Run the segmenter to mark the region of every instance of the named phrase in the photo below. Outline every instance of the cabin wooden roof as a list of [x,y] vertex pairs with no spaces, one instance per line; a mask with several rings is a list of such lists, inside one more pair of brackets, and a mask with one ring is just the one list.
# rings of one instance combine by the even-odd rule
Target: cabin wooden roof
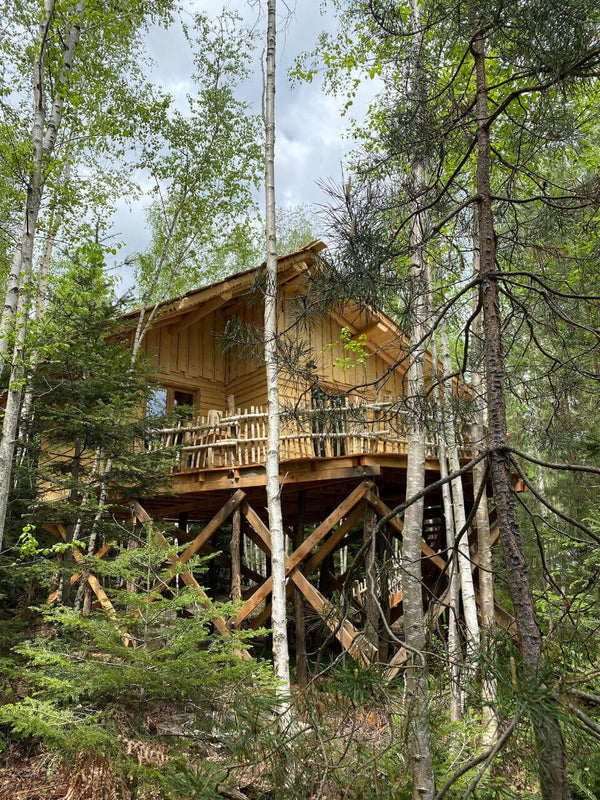
[[[246,293],[255,281],[258,271],[265,267],[265,261],[261,265],[239,272],[207,286],[191,290],[181,296],[159,302],[142,309],[137,309],[124,315],[124,319],[134,319],[143,311],[149,312],[157,305],[157,319],[161,324],[168,320],[173,320],[177,317],[193,313],[209,302],[211,307],[207,313]],[[318,253],[327,247],[321,240],[314,240],[290,254],[278,257],[278,284],[285,283],[299,275],[312,265]]]
[[[248,292],[254,283],[258,272],[265,267],[265,262],[258,266],[235,274],[207,286],[191,290],[180,296],[129,312],[123,316],[124,320],[134,321],[142,311],[149,313],[156,307],[154,325],[168,325],[169,333],[174,334],[186,328],[213,311]],[[332,316],[355,335],[366,334],[368,343],[382,351],[384,360],[396,361],[399,339],[408,347],[408,339],[392,319],[378,309],[363,307],[351,301],[330,310]],[[312,241],[295,251],[278,258],[278,285],[282,286],[300,278],[315,262],[317,256],[327,246],[319,239]],[[385,349],[393,340],[396,356],[386,358]]]
[[[155,308],[154,326],[167,326],[168,334],[175,335],[214,311],[249,292],[256,280],[257,273],[266,266],[264,261],[261,265],[239,272],[207,286],[191,290],[184,294],[125,314],[123,319],[133,322],[142,311],[149,313]],[[399,350],[409,351],[410,339],[388,315],[378,309],[349,301],[330,309],[330,314],[341,325],[348,328],[354,336],[366,335],[365,347],[368,352],[375,353],[392,368],[397,366],[399,361]],[[278,257],[278,285],[281,287],[301,278],[314,265],[319,253],[328,246],[317,238],[294,252]],[[426,357],[427,367],[431,368],[431,353],[427,351]],[[403,370],[408,366],[404,363]]]

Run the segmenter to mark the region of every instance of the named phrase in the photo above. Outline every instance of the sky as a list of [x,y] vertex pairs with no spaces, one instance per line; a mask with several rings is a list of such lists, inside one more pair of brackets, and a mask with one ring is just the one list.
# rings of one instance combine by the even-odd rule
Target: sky
[[[326,95],[318,78],[309,84],[290,85],[288,71],[301,52],[313,50],[322,31],[335,31],[336,22],[331,12],[322,14],[322,0],[288,0],[287,8],[280,0],[278,22],[276,112],[276,188],[277,204],[285,208],[303,204],[315,209],[326,201],[326,196],[317,184],[319,180],[341,180],[344,157],[353,145],[346,135],[350,120],[341,116],[345,100]],[[159,28],[151,29],[148,40],[148,48],[155,65],[150,77],[183,104],[187,93],[194,91],[189,77],[194,66],[181,31],[174,27],[166,31]],[[142,250],[149,239],[141,202],[130,208],[124,200],[119,206],[115,219],[114,235],[126,244],[120,255]],[[252,78],[241,89],[241,97],[249,102],[256,113],[260,112],[262,77],[259,44],[252,71]],[[228,0],[225,7],[240,14],[247,23],[257,27],[261,39],[266,27],[266,17],[260,15],[257,3],[244,0]],[[207,0],[188,0],[186,12],[190,23],[194,10],[215,16],[223,4]],[[357,97],[354,112],[358,118],[365,110],[374,92],[374,86],[365,85]],[[264,205],[263,196],[259,193],[258,200]]]

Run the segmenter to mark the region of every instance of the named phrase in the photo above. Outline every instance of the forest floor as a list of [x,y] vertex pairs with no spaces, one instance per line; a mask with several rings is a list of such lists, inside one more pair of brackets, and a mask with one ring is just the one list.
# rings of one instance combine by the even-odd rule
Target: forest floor
[[[29,737],[27,739],[12,741],[0,755],[0,800],[131,800],[160,800],[164,795],[157,789],[131,790],[135,782],[128,780],[114,767],[110,756],[90,751],[80,753],[66,759],[57,752],[46,748],[40,739]],[[259,800],[272,797],[278,778],[273,769],[272,759],[263,753],[262,757],[248,755],[247,763],[240,763],[239,754],[234,759],[228,748],[218,743],[213,736],[183,740],[177,717],[164,708],[149,721],[147,737],[138,739],[120,723],[119,750],[142,770],[162,770],[174,756],[180,764],[182,756],[192,770],[203,759],[231,776],[226,785],[219,786],[215,795],[231,800]],[[365,748],[374,756],[379,752],[386,753],[394,736],[389,714],[375,706],[366,709],[352,703],[341,709],[338,696],[323,693],[319,702],[297,708],[297,719],[302,718],[301,726],[311,740],[313,725],[320,728],[318,738],[325,737],[327,746],[339,753],[349,754],[353,747]],[[311,800],[342,796],[336,793],[330,796],[325,784],[321,784],[322,765],[315,756],[322,744],[317,746],[307,744],[304,749],[305,767],[298,765],[300,771],[307,770],[304,799]],[[350,764],[341,761],[337,768],[345,770]],[[359,797],[350,792],[347,797]]]

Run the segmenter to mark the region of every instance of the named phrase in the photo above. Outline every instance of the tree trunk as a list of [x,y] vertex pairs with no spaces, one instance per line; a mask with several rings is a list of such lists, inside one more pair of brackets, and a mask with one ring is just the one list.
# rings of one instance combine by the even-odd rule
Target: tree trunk
[[6,285],[5,300],[0,323],[0,360],[5,359],[17,315],[22,314],[23,323],[16,327],[12,366],[0,450],[0,550],[3,542],[11,479],[15,442],[17,433],[25,372],[24,353],[27,308],[29,304],[27,285],[31,276],[36,228],[42,199],[45,163],[53,153],[62,118],[66,90],[74,56],[80,36],[80,22],[85,9],[85,0],[79,0],[74,13],[74,17],[63,45],[62,62],[55,82],[55,97],[48,119],[46,115],[44,76],[46,50],[55,6],[54,0],[46,0],[43,19],[40,23],[33,72],[34,111],[31,136],[32,162],[28,178],[26,204],[21,240],[14,253]]
[[276,0],[268,0],[267,22],[266,79],[264,116],[265,130],[266,246],[267,251],[264,323],[265,359],[266,364],[268,411],[268,435],[266,469],[266,487],[272,550],[271,554],[273,583],[272,600],[273,652],[275,674],[279,682],[279,693],[282,698],[281,711],[284,715],[289,705],[282,699],[290,694],[286,602],[285,547],[279,483],[279,412],[278,367],[276,357],[277,315],[277,258],[276,235],[274,167],[275,121],[275,59],[276,37]]
[[[496,268],[496,237],[493,218],[490,173],[491,157],[484,34],[478,26],[474,33],[471,48],[474,60],[477,88],[476,116],[477,120],[477,163],[476,167],[480,255],[480,296],[483,308],[484,344],[489,423],[489,440],[491,475],[509,587],[517,625],[520,651],[528,682],[538,680],[543,660],[542,639],[521,539],[513,490],[510,458],[506,449],[508,442],[505,396],[504,363],[502,348],[502,329]],[[533,719],[543,800],[566,800],[569,794],[566,779],[564,743],[557,716],[544,707]]]
[[[451,481],[455,529],[455,551],[451,557],[458,557],[458,563],[466,633],[466,649],[465,668],[466,676],[474,677],[480,644],[479,628],[469,545],[468,533],[465,529],[466,517],[462,480],[459,476]],[[451,377],[444,380],[444,406],[443,411],[444,429],[448,452],[449,469],[452,474],[460,469],[460,464],[453,409],[452,381]],[[451,362],[448,338],[443,321],[439,327],[444,375],[451,376],[453,371]]]
[[[108,496],[108,477],[112,468],[112,459],[108,458],[104,464],[103,474],[98,501],[98,506],[92,524],[88,546],[88,555],[92,556],[95,551],[97,540],[100,530],[100,526]],[[89,568],[84,571],[80,581],[74,605],[76,610],[80,610],[84,599],[84,595],[86,587],[90,574]],[[81,514],[77,523],[77,527],[80,531],[83,518]],[[96,452],[96,458],[100,464],[101,452]],[[79,534],[77,532],[73,538],[77,538]]]
[[[460,601],[460,584],[457,558],[450,558],[448,597],[448,639],[447,644],[448,664],[451,692],[451,720],[456,721],[461,720],[463,707],[461,681],[461,652],[458,622]],[[434,396],[438,429],[438,458],[440,470],[440,479],[445,480],[449,475],[444,432],[442,387]],[[442,495],[446,532],[446,546],[449,558],[455,551],[455,523],[450,484],[446,481],[442,486]],[[439,377],[439,363],[436,338],[434,334],[431,346],[432,362],[435,372],[432,379]],[[430,278],[428,296],[431,297],[432,283]]]
[[[406,645],[411,657],[407,663],[405,683],[408,720],[408,740],[413,800],[431,800],[436,792],[430,738],[428,670],[424,651],[426,642],[422,587],[421,552],[424,500],[420,500],[407,507],[404,518],[402,562],[403,566],[403,604]],[[412,401],[414,409],[407,437],[406,499],[420,492],[425,485],[426,431],[423,418],[424,408],[425,355],[426,349],[424,338],[427,307],[427,280],[423,251],[423,217],[419,211],[425,179],[424,165],[418,156],[412,166],[412,186],[415,207],[410,229],[412,302],[411,356],[408,371],[408,403]],[[411,81],[411,91],[418,99],[423,91],[424,74],[420,65],[422,37],[418,0],[410,0],[411,25],[413,36],[413,57]]]
[[[403,566],[403,602],[406,646],[411,655],[406,671],[406,693],[408,720],[408,737],[414,800],[431,800],[435,792],[430,736],[428,697],[428,672],[424,651],[426,641],[425,636],[422,587],[421,552],[424,500],[420,500],[407,507],[404,518],[402,562]],[[425,289],[421,221],[418,213],[413,219],[411,234],[412,256],[413,327],[411,333],[411,357],[408,373],[408,397],[414,408],[407,439],[406,499],[422,491],[425,483],[426,435],[423,419],[425,348],[423,340],[425,328]],[[414,169],[416,186],[421,187],[423,172],[418,164]]]
[[[51,219],[37,278],[37,294],[34,305],[36,323],[40,321],[44,316],[49,275],[56,239],[61,226],[64,213],[64,209],[54,197]],[[33,415],[33,395],[31,387],[31,382],[27,379],[21,408],[19,428],[19,440],[25,441],[25,434]],[[40,361],[40,354],[39,347],[35,346],[31,354],[27,371],[28,376],[34,374]],[[61,182],[61,188],[69,183],[72,162],[68,161],[65,167]],[[19,465],[23,464],[28,448],[22,444],[16,461]]]
[[15,341],[13,351],[13,356],[0,441],[0,552],[3,544],[11,485],[13,459],[18,431],[23,387],[26,373],[25,364],[25,350],[28,316],[29,292],[19,295],[18,310],[21,321],[15,333]]
[[366,547],[365,566],[366,590],[364,598],[365,622],[365,635],[377,648],[379,640],[379,613],[377,601],[379,594],[376,559],[376,515],[371,506],[367,503],[363,524],[363,542]]
[[[481,626],[483,654],[486,661],[493,657],[492,646],[495,624],[491,529],[489,520],[487,490],[482,484],[486,479],[486,461],[480,461],[473,468],[474,497],[477,497],[482,489],[481,499],[476,511],[477,541],[478,546],[477,559],[479,582]],[[475,368],[472,372],[471,383],[475,398],[474,420],[470,427],[470,439],[474,455],[479,455],[485,451],[487,444],[485,432],[486,422],[485,392],[480,355],[477,351]],[[491,746],[498,737],[498,722],[495,710],[496,696],[496,683],[489,670],[483,670],[482,675],[483,733],[482,746]],[[481,315],[477,315],[472,324],[472,331],[475,343],[480,344],[482,334]],[[479,260],[478,237],[474,236],[473,266],[475,275],[479,274]],[[475,293],[473,299],[473,313],[478,305],[479,294]]]
[[26,206],[21,239],[14,253],[6,286],[5,299],[0,326],[0,358],[5,358],[11,333],[15,321],[21,287],[31,274],[36,230],[45,180],[44,171],[48,167],[45,163],[53,154],[61,124],[66,93],[73,61],[80,37],[80,25],[85,9],[85,0],[79,0],[73,14],[73,19],[64,39],[61,64],[54,87],[54,99],[48,118],[46,106],[46,88],[44,84],[44,75],[46,51],[55,10],[55,0],[45,0],[44,17],[40,23],[36,45],[37,52],[32,71],[34,109],[31,133],[32,161],[27,183]]

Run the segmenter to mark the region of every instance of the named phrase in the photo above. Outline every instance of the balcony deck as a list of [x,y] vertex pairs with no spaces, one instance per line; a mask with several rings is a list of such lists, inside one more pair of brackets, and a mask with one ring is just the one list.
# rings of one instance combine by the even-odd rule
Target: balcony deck
[[[350,486],[366,478],[377,478],[382,491],[391,500],[400,496],[405,482],[407,450],[408,414],[401,401],[369,403],[357,398],[344,398],[344,402],[331,406],[300,406],[282,411],[280,417],[280,468],[284,517],[295,516],[298,492],[306,489],[311,491],[315,519],[323,508],[333,503],[343,484]],[[170,487],[150,502],[154,512],[166,515],[185,506],[186,500],[197,509],[202,508],[208,515],[223,502],[219,496],[224,492],[239,489],[249,492],[260,506],[265,504],[259,500],[264,490],[267,441],[267,411],[259,405],[228,414],[212,411],[205,417],[169,428],[158,429],[146,446],[151,450],[174,447],[178,450],[171,467]],[[431,483],[439,477],[438,445],[430,441],[426,445],[426,482]],[[469,448],[461,447],[461,456],[466,461],[470,454]]]
[[[280,415],[280,462],[372,455],[407,456],[408,413],[400,405],[400,401],[380,403],[367,403],[346,398],[341,405],[313,407],[299,406],[291,410],[283,410]],[[183,422],[176,427],[157,429],[148,446],[150,450],[179,447],[179,456],[171,471],[179,474],[194,471],[264,465],[267,453],[267,410],[260,405],[249,409],[238,409],[235,414],[225,415],[218,411],[210,411],[208,416],[192,422]],[[437,445],[429,440],[426,445],[426,458],[437,459]],[[468,448],[462,447],[460,455],[469,456]]]

